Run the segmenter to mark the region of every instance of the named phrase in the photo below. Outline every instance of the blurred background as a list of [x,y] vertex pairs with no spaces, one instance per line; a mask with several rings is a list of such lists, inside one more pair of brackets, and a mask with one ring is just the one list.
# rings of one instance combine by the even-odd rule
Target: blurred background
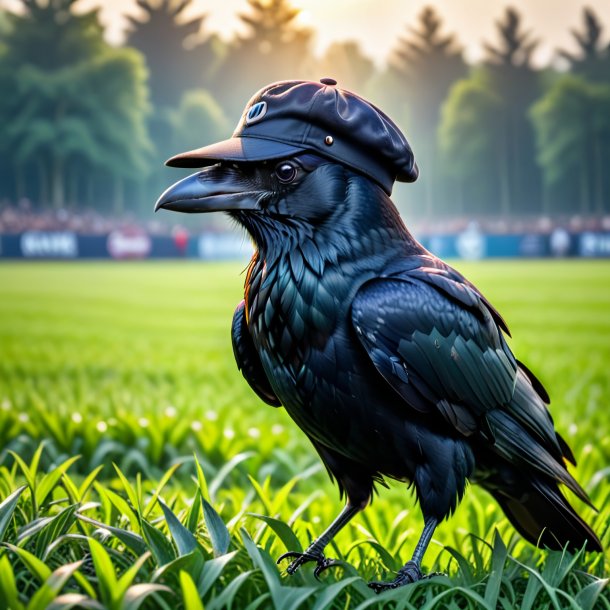
[[282,79],[316,79],[327,75],[379,105],[402,127],[413,147],[422,175],[416,185],[398,185],[393,196],[411,228],[427,247],[442,256],[473,258],[488,256],[610,255],[610,5],[602,0],[585,5],[572,0],[505,5],[475,1],[389,2],[296,0],[141,0],[126,2],[83,0],[5,0],[0,3],[0,255],[6,257],[119,257],[179,256],[229,258],[241,255],[244,239],[226,231],[222,218],[200,216],[193,218],[151,213],[155,199],[181,172],[163,167],[163,161],[173,154],[230,136],[249,97],[266,83]]
[[[169,156],[230,136],[249,97],[272,80],[332,78],[380,106],[401,126],[411,143],[422,174],[414,185],[396,185],[393,197],[409,227],[430,251],[450,260],[497,306],[512,330],[511,349],[548,387],[554,421],[579,461],[574,473],[601,512],[577,503],[578,511],[610,548],[610,41],[610,1],[601,0],[512,0],[507,4],[482,0],[29,0],[0,0],[0,541],[26,547],[55,570],[88,554],[88,538],[102,533],[115,565],[124,570],[146,549],[121,546],[127,535],[168,530],[156,500],[158,492],[197,536],[207,562],[220,551],[199,517],[202,498],[216,507],[231,536],[232,562],[205,594],[205,608],[221,608],[223,591],[244,585],[233,607],[268,607],[260,576],[243,578],[257,568],[239,540],[242,526],[274,557],[317,535],[336,514],[340,501],[309,442],[282,409],[267,408],[248,387],[235,365],[230,339],[231,315],[243,295],[243,272],[252,249],[246,237],[220,215],[153,214],[156,197],[185,172],[163,166]],[[573,607],[592,608],[605,585],[610,568],[610,556],[582,556],[567,568],[552,558],[539,579],[540,555],[518,537],[492,499],[474,485],[452,519],[438,529],[426,563],[482,596],[482,581],[508,592],[500,605],[532,608],[539,580],[554,597],[536,601],[535,608],[556,605],[563,576]],[[366,579],[380,579],[403,564],[421,529],[420,512],[401,484],[393,484],[340,535],[331,556],[350,561]],[[22,608],[39,581],[0,544],[0,607]],[[137,581],[177,585],[154,550]],[[491,568],[487,546],[497,529],[518,562],[502,575],[503,549]],[[324,586],[307,574],[282,583],[282,595]],[[11,572],[22,597],[19,605],[5,601]],[[104,581],[87,569],[88,587],[63,589],[89,594]],[[175,598],[146,608],[196,608]],[[447,607],[466,607],[460,591]],[[330,602],[315,608],[354,606]]]

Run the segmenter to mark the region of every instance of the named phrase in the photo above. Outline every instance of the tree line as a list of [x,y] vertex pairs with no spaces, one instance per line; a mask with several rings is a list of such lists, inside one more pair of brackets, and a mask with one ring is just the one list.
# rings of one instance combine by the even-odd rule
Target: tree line
[[343,87],[354,90],[378,104],[398,122],[412,143],[422,174],[418,182],[396,192],[398,200],[420,216],[610,214],[610,45],[595,11],[583,7],[582,20],[572,28],[575,52],[558,48],[553,66],[537,67],[531,59],[540,42],[516,9],[509,7],[497,18],[495,39],[483,41],[484,58],[475,65],[467,64],[458,38],[449,32],[435,8],[425,8],[396,42],[392,54],[382,67],[364,54],[357,42],[334,42],[320,58],[312,54],[314,31],[298,25],[298,10],[287,0],[246,0],[240,16],[245,32],[228,42],[206,29],[205,15],[187,19],[192,0],[137,0],[137,11],[129,15],[125,42],[120,48],[107,44],[97,11],[75,11],[76,0],[21,0],[20,11],[0,10],[0,121],[4,128],[0,144],[0,200],[15,202],[25,197],[40,207],[128,210],[148,214],[155,197],[177,174],[162,165],[171,154],[229,136],[247,100],[257,89],[274,80],[334,76]]

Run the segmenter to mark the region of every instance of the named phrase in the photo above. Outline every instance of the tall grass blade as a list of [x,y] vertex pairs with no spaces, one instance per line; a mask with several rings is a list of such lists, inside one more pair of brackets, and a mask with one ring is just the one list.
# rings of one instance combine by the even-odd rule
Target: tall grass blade
[[146,507],[142,511],[144,518],[148,518],[153,509],[155,504],[158,499],[161,492],[167,483],[181,465],[180,463],[176,463],[166,471],[156,486],[153,494],[151,498],[147,503]]
[[503,541],[497,529],[494,534],[491,567],[491,572],[488,578],[484,596],[485,602],[489,607],[496,608],[497,602],[499,596],[506,560],[508,553]]
[[203,506],[204,518],[213,549],[214,555],[217,557],[227,553],[230,543],[230,534],[223,520],[210,503],[203,499]]
[[50,575],[41,588],[38,589],[31,599],[28,605],[28,610],[46,610],[51,602],[53,601],[70,578],[81,566],[84,561],[80,560],[75,562],[63,565],[58,568]]
[[287,551],[291,551],[302,552],[302,546],[299,540],[290,527],[284,522],[278,519],[271,517],[254,513],[248,513],[248,515],[264,522],[271,528],[282,542]]
[[234,558],[238,551],[233,551],[233,552],[225,554],[207,561],[204,564],[201,577],[199,578],[197,587],[201,598],[205,597],[208,592],[216,582],[227,564]]
[[75,593],[68,593],[59,596],[49,604],[46,610],[71,610],[74,608],[89,610],[109,610],[96,600],[86,596],[86,595]]
[[140,557],[126,570],[123,573],[118,579],[115,591],[115,599],[121,599],[134,580],[137,574],[152,554],[147,552]]
[[10,608],[16,610],[23,610],[24,606],[20,601],[12,565],[7,556],[5,555],[0,556],[0,607],[5,608]]
[[187,572],[194,580],[198,580],[202,575],[204,567],[204,559],[200,550],[195,550],[188,554],[178,557],[172,561],[156,569],[152,576],[151,580],[156,582],[162,579],[167,582],[168,577],[174,576],[177,580],[178,576],[181,571]]
[[131,528],[136,532],[138,532],[140,527],[140,519],[137,513],[122,496],[107,488],[103,488],[98,484],[96,482],[95,486],[98,492],[101,496],[105,496],[121,515],[125,515],[129,520]]
[[226,478],[238,465],[254,456],[254,452],[248,451],[236,455],[224,465],[221,468],[211,482],[209,486],[209,491],[210,501],[214,502],[218,490]]
[[41,583],[44,583],[52,573],[50,568],[33,554],[25,549],[13,545],[5,542],[5,546],[15,553],[23,563],[31,574]]
[[232,608],[233,600],[243,585],[247,582],[251,581],[255,572],[254,570],[248,570],[237,575],[223,590],[218,596],[213,598],[208,602],[206,604],[208,610],[222,610],[226,608]]
[[194,534],[196,533],[199,522],[202,503],[202,493],[199,487],[196,491],[195,496],[191,505],[189,508],[186,521],[186,526],[189,531]]
[[93,564],[97,578],[101,599],[104,605],[112,608],[114,606],[115,596],[117,589],[117,580],[114,566],[106,550],[96,539],[89,538],[89,547]]
[[158,501],[164,514],[172,538],[178,550],[179,555],[185,555],[199,548],[197,541],[193,535],[179,520],[169,507],[160,499]]
[[199,490],[203,498],[207,500],[211,500],[210,499],[207,482],[203,469],[198,459],[195,453],[194,458],[197,476],[198,486],[199,484]]
[[204,610],[204,607],[194,582],[190,575],[184,571],[180,571],[179,575],[181,591],[182,591],[182,599],[184,606],[184,610]]
[[610,580],[610,578],[606,578],[604,579],[598,579],[581,589],[576,596],[575,600],[581,610],[593,610],[596,606],[598,599]]
[[313,605],[311,610],[325,610],[332,607],[336,600],[344,589],[355,582],[362,579],[356,576],[354,577],[347,578],[326,587],[322,591],[317,597],[314,605]]
[[38,485],[35,492],[36,502],[39,507],[43,505],[46,499],[56,486],[63,475],[70,467],[74,463],[81,457],[79,456],[74,456],[64,461],[64,462],[43,476]]
[[139,497],[138,495],[126,477],[116,463],[113,462],[113,466],[121,482],[123,488],[131,504],[134,509],[139,506]]
[[153,526],[147,521],[142,518],[141,525],[143,534],[149,549],[152,553],[157,563],[161,566],[169,563],[175,559],[177,555],[173,547],[162,532]]
[[7,529],[21,495],[28,486],[22,486],[9,495],[0,505],[0,542],[4,541],[4,535]]
[[99,521],[78,513],[75,515],[80,520],[101,529],[106,530],[118,539],[138,556],[144,553],[147,549],[147,543],[142,537],[127,530],[108,525]]
[[75,520],[75,512],[78,506],[77,503],[67,507],[62,510],[50,520],[38,535],[36,541],[35,551],[37,556],[41,557],[52,542],[67,532]]
[[121,610],[137,610],[146,600],[150,596],[159,593],[171,593],[171,589],[164,585],[148,583],[141,584],[137,584],[130,587],[125,594],[121,608]]

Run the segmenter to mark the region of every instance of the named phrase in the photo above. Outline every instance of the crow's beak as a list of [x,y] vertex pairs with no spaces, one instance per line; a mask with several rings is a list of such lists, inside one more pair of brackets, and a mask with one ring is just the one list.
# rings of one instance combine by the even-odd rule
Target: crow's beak
[[164,209],[188,213],[201,213],[219,211],[250,210],[260,209],[258,203],[265,193],[253,178],[252,174],[241,171],[236,167],[217,165],[213,165],[181,180],[168,188],[159,198],[155,205],[155,210]]

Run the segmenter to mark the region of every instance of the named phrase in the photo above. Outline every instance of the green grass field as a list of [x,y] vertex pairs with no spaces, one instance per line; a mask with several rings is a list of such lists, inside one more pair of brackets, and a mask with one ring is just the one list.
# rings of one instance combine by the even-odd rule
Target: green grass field
[[[273,409],[258,401],[235,367],[230,342],[230,323],[234,307],[241,298],[243,264],[164,263],[29,263],[0,265],[0,543],[0,608],[122,608],[220,609],[265,608],[610,608],[610,596],[604,588],[610,560],[600,555],[548,553],[531,548],[514,533],[491,498],[478,489],[470,489],[454,517],[440,526],[424,562],[426,569],[446,573],[406,588],[376,596],[365,585],[367,580],[387,578],[408,559],[423,525],[412,493],[394,483],[340,534],[328,554],[346,563],[315,581],[309,567],[288,578],[272,564],[286,549],[298,550],[330,522],[342,505],[310,445],[282,409]],[[547,385],[556,426],[571,445],[579,462],[574,472],[600,510],[597,514],[576,501],[579,512],[593,525],[607,548],[610,536],[610,262],[600,261],[461,262],[457,267],[477,284],[505,317],[513,334],[512,349]]]

